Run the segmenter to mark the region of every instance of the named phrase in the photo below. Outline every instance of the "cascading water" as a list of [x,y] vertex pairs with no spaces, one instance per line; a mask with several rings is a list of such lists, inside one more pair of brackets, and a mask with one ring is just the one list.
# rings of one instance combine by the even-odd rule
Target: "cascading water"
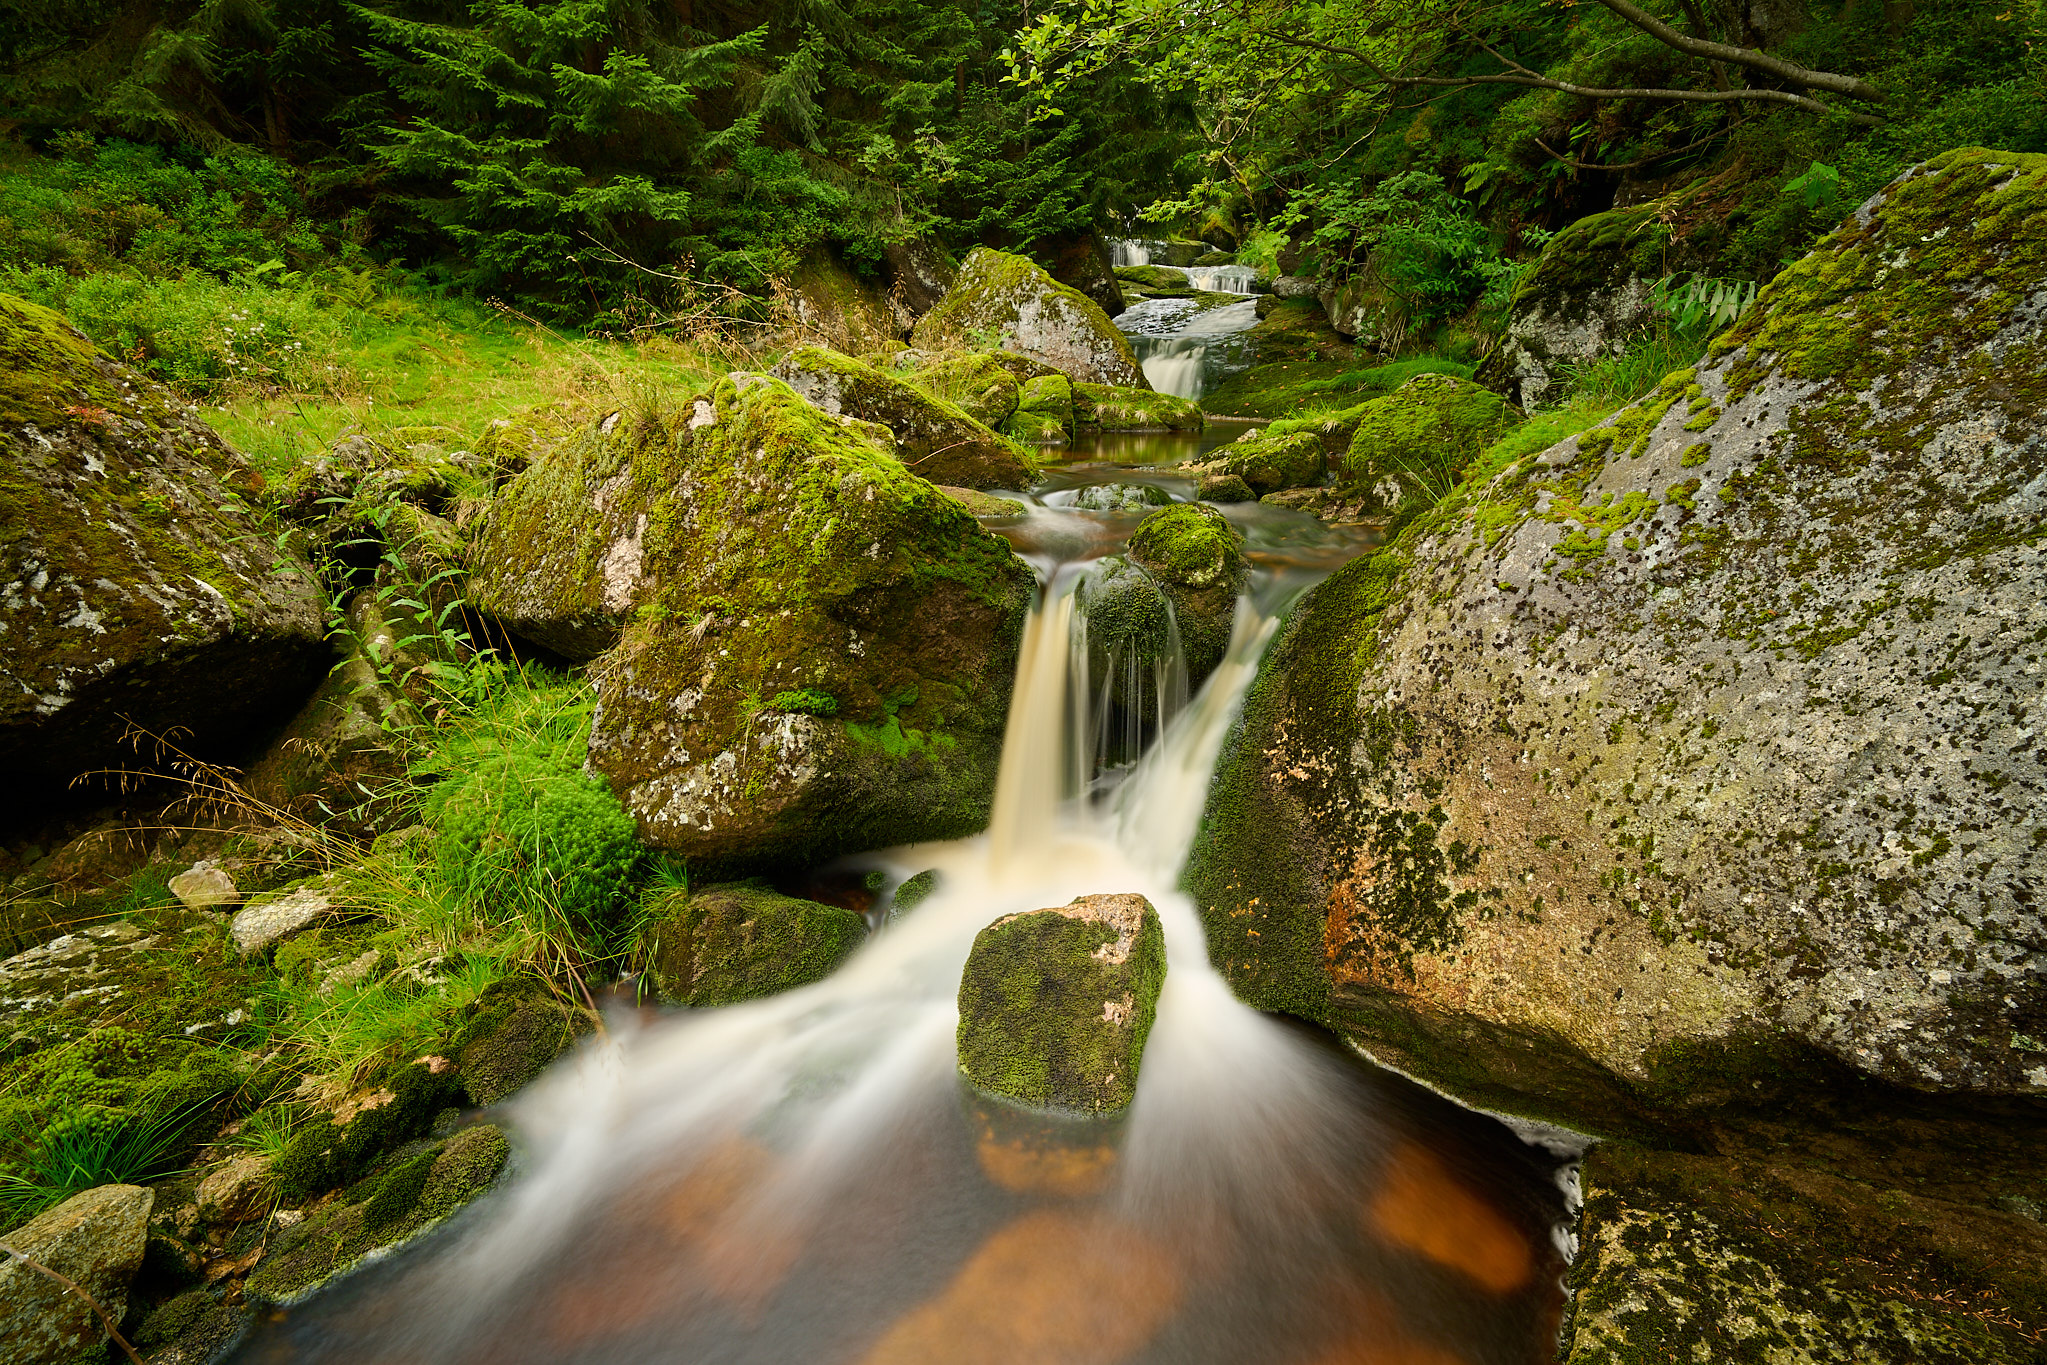
[[[1391,1362],[1518,1365],[1548,1358],[1561,1301],[1559,1160],[1500,1127],[1350,1058],[1321,1037],[1241,1005],[1209,962],[1197,909],[1177,886],[1221,744],[1284,606],[1329,567],[1265,554],[1223,662],[1112,790],[1086,796],[1092,700],[1072,588],[1088,559],[1041,560],[1046,589],[1027,626],[990,828],[976,839],[892,850],[879,860],[896,876],[937,868],[940,888],[818,985],[749,1004],[646,1021],[629,1011],[510,1107],[524,1150],[509,1185],[433,1238],[260,1327],[239,1360],[424,1365],[840,1361],[876,1365],[1056,1365]],[[1120,1120],[1064,1119],[1013,1110],[967,1091],[957,1076],[953,1041],[959,973],[977,931],[999,916],[1098,892],[1141,892],[1161,913],[1170,963],[1132,1109]],[[1038,507],[1030,526],[1080,517]]]
[[1251,295],[1257,272],[1250,267],[1239,265],[1222,265],[1208,267],[1192,266],[1183,268],[1189,283],[1196,290]]
[[1206,309],[1190,299],[1161,298],[1144,301],[1117,316],[1114,324],[1127,335],[1149,384],[1157,391],[1198,399],[1220,376],[1249,363],[1242,337],[1258,322],[1255,299]]

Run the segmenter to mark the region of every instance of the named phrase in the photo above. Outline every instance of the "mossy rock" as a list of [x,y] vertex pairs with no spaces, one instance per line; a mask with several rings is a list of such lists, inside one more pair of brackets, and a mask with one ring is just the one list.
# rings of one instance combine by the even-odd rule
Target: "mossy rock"
[[1679,269],[1671,261],[1671,232],[1664,222],[1669,204],[1661,201],[1610,210],[1576,220],[1553,237],[1513,294],[1505,336],[1481,369],[1478,379],[1531,409],[1547,400],[1568,365],[1622,352],[1654,317],[1652,282]]
[[483,1106],[495,1105],[517,1092],[573,1047],[577,1039],[595,1030],[599,1021],[589,1009],[569,1001],[537,979],[520,977],[494,983],[473,1003],[449,1048],[470,1101]]
[[951,404],[990,429],[1000,428],[1018,408],[1021,385],[1015,373],[996,356],[987,352],[966,352],[937,359],[912,371],[906,376],[911,384],[938,399]]
[[979,932],[961,976],[957,1041],[960,1072],[978,1088],[1026,1105],[1079,1112],[1106,1113],[1124,1110],[1135,1096],[1142,1055],[1166,971],[1164,936],[1156,911],[1139,895],[1080,896],[1066,906],[1007,915]]
[[1092,225],[1079,230],[1039,239],[1034,248],[1051,276],[1061,284],[1074,289],[1101,308],[1106,316],[1113,318],[1123,312],[1126,306],[1106,243]]
[[1020,386],[1017,407],[1004,429],[1012,438],[1032,444],[1062,444],[1070,439],[1074,428],[1074,400],[1072,383],[1063,375],[1054,373],[1026,379]]
[[925,869],[906,879],[895,891],[888,912],[888,918],[891,922],[913,910],[943,886],[943,875],[935,869]]
[[1202,477],[1197,489],[1197,500],[1222,505],[1258,501],[1260,496],[1238,475],[1229,473],[1212,473]]
[[407,1241],[491,1188],[510,1156],[508,1139],[496,1126],[481,1125],[463,1129],[444,1141],[396,1152],[337,1200],[276,1237],[266,1255],[244,1283],[243,1292],[255,1303],[288,1304],[302,1299],[330,1279],[358,1265],[368,1254]]
[[1151,509],[1170,505],[1173,500],[1164,490],[1149,484],[1110,483],[1089,486],[1078,493],[1072,504],[1077,509],[1099,511],[1132,512],[1147,512]]
[[1221,473],[1236,475],[1258,495],[1291,488],[1310,487],[1322,482],[1327,467],[1320,437],[1307,431],[1273,436],[1270,432],[1252,432],[1218,451]]
[[420,1061],[394,1066],[370,1088],[374,1094],[390,1097],[358,1110],[342,1124],[320,1115],[300,1126],[273,1166],[280,1194],[288,1201],[303,1201],[357,1180],[395,1149],[425,1133],[439,1113],[459,1096],[461,1083],[453,1068]]
[[1200,431],[1206,421],[1199,405],[1193,401],[1145,388],[1129,388],[1075,381],[1072,387],[1074,425],[1108,431]]
[[1519,415],[1497,395],[1473,382],[1444,374],[1425,374],[1413,378],[1392,393],[1366,403],[1358,418],[1344,463],[1345,477],[1370,495],[1372,512],[1390,515],[1405,506],[1435,502],[1455,483],[1471,460],[1516,421]]
[[[1376,1055],[1474,1102],[1599,1130],[1710,1133],[1772,1103],[1790,1118],[1857,1078],[1957,1107],[2003,1096],[2036,1126],[2047,1095],[2047,986],[2011,933],[2034,923],[2035,834],[2010,813],[2047,807],[2047,784],[2030,730],[1984,719],[2030,711],[2046,582],[2035,488],[2047,467],[2035,415],[2047,401],[2047,157],[1963,148],[1905,174],[1774,280],[1702,361],[1580,436],[1470,470],[1450,499],[1421,513],[1389,548],[1334,573],[1298,605],[1260,669],[1220,763],[1187,872],[1217,966],[1247,1000],[1326,1021]],[[1967,763],[1933,760],[1966,734]]]
[[1003,522],[1019,520],[1028,514],[1028,506],[1022,502],[974,490],[941,485],[940,490],[964,507],[978,520]]
[[901,460],[921,476],[938,483],[979,489],[994,488],[1025,489],[1036,481],[1030,465],[1018,447],[947,398],[938,396],[937,388],[951,383],[964,390],[981,384],[980,399],[1014,406],[1018,384],[1002,366],[986,358],[960,357],[921,373],[933,377],[931,385],[906,382],[851,357],[817,347],[803,347],[777,363],[772,373],[827,413],[882,425],[893,433]]
[[1189,280],[1184,270],[1160,265],[1118,267],[1115,272],[1118,279],[1150,290],[1190,290]]
[[[1036,586],[1030,568],[958,503],[907,469],[871,439],[765,376],[735,376],[675,410],[593,431],[574,455],[586,471],[562,483],[618,479],[611,511],[584,515],[634,536],[649,586],[629,627],[597,678],[598,710],[589,743],[589,768],[607,778],[649,845],[682,854],[704,876],[978,831],[987,816],[1025,614]],[[604,535],[564,528],[594,549]]]
[[1148,388],[1129,344],[1100,306],[1076,290],[1060,284],[1028,259],[982,247],[969,254],[946,297],[918,321],[910,339],[915,346],[931,350],[985,348],[991,343],[1048,365],[1074,380],[1136,388]]
[[885,281],[875,274],[862,274],[848,266],[826,247],[814,247],[784,282],[779,295],[795,318],[794,334],[805,342],[821,342],[843,352],[858,352],[891,342],[900,343],[908,333],[913,320],[907,308],[893,299]]
[[807,985],[828,975],[867,938],[866,922],[851,910],[787,896],[761,884],[740,883],[666,895],[649,906],[641,941],[651,979],[661,998],[669,1003],[701,1007],[731,1004]]
[[238,762],[251,734],[289,714],[313,688],[329,660],[322,598],[304,563],[279,554],[247,502],[257,484],[247,464],[167,388],[109,359],[55,312],[0,295],[0,601],[0,673],[9,680],[0,704],[0,764],[10,775],[0,806],[35,807],[62,795],[73,777],[90,769],[148,764],[124,738],[135,726],[157,735],[176,733],[186,753]]

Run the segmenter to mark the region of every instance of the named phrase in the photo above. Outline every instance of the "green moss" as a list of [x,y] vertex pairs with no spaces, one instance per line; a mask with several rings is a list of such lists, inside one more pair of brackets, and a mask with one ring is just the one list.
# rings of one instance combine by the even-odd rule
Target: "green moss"
[[991,343],[1049,365],[1076,380],[1141,387],[1143,376],[1128,342],[1096,304],[1077,291],[1054,281],[1045,271],[1026,258],[982,247],[968,254],[949,292],[915,324],[911,344],[926,350],[966,349]]
[[[880,425],[893,434],[900,458],[920,475],[937,483],[972,488],[1025,488],[1035,481],[1027,452],[992,429],[1016,408],[1019,388],[1014,376],[992,355],[964,352],[916,373],[907,382],[856,359],[822,347],[808,346],[794,351],[775,366],[773,373],[826,412]],[[993,414],[989,421],[950,400],[953,392],[968,396],[977,406]]]
[[544,981],[529,977],[512,977],[492,984],[476,1000],[449,1041],[448,1053],[456,1060],[461,1081],[472,1102],[486,1106],[500,1103],[523,1087],[597,1025],[591,1012],[564,999]]
[[426,1063],[409,1063],[395,1068],[380,1083],[393,1097],[376,1107],[362,1110],[341,1126],[322,1115],[306,1122],[291,1139],[273,1168],[281,1195],[290,1200],[304,1200],[357,1179],[393,1149],[425,1132],[435,1118],[458,1094],[459,1081],[451,1070],[437,1075]]
[[1379,499],[1384,511],[1391,512],[1406,504],[1433,502],[1444,496],[1475,457],[1514,425],[1516,412],[1495,394],[1467,380],[1432,374],[1415,377],[1390,395],[1364,404],[1343,462],[1347,477],[1369,490],[1389,489]]
[[913,385],[990,428],[999,428],[1020,406],[1021,386],[1015,374],[994,355],[980,351],[946,355],[909,372],[905,378]]
[[1106,431],[1200,431],[1205,422],[1201,407],[1191,400],[1147,390],[1075,381],[1072,386],[1073,420],[1077,426],[1099,428]]
[[889,911],[889,917],[891,921],[915,908],[940,888],[942,881],[941,874],[935,869],[926,869],[908,878],[896,889]]
[[854,911],[783,895],[760,883],[709,886],[693,892],[658,892],[647,906],[640,947],[656,990],[671,1003],[699,1006],[730,1004],[788,990],[820,979],[837,967],[866,938],[866,923]]
[[958,1055],[961,1072],[979,1088],[1031,1105],[1095,1112],[1120,1111],[1134,1098],[1143,1049],[1152,1024],[1165,971],[1164,936],[1155,911],[1146,903],[1124,961],[1100,951],[1122,937],[1114,925],[1050,910],[1008,916],[980,932],[962,974],[959,997]]
[[1160,576],[1166,583],[1199,589],[1240,582],[1246,566],[1236,533],[1222,513],[1200,504],[1180,503],[1148,515],[1132,535],[1128,545],[1130,557]]
[[1249,488],[1260,495],[1290,488],[1310,487],[1321,483],[1327,467],[1320,436],[1312,432],[1301,431],[1276,436],[1269,432],[1249,434],[1217,452],[1224,472],[1241,478]]

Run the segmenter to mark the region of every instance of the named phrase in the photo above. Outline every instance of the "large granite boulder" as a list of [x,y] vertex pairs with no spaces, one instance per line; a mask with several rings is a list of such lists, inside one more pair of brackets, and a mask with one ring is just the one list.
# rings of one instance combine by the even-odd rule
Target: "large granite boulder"
[[1654,318],[1654,281],[1668,274],[1670,233],[1660,220],[1661,204],[1646,204],[1612,210],[1580,219],[1559,232],[1545,247],[1534,269],[1519,283],[1511,299],[1506,333],[1478,377],[1526,408],[1554,401],[1568,365],[1620,353]]
[[1388,395],[1365,402],[1357,413],[1344,463],[1345,478],[1364,495],[1369,512],[1387,516],[1405,507],[1432,504],[1447,494],[1476,455],[1517,421],[1518,413],[1489,389],[1454,375],[1432,373],[1415,376]]
[[[136,1185],[103,1185],[75,1196],[5,1236],[12,1249],[76,1285],[117,1324],[124,1314],[130,1285],[142,1265],[154,1193]],[[78,1294],[18,1258],[0,1253],[0,1341],[5,1341],[8,1365],[63,1365],[84,1358],[91,1349],[105,1350],[109,1335],[102,1319]]]
[[[986,821],[1024,617],[1035,588],[1032,571],[960,504],[902,466],[865,424],[841,421],[767,376],[735,375],[675,409],[596,427],[523,477],[563,490],[552,512],[534,507],[535,560],[609,562],[628,539],[635,610],[619,644],[595,671],[599,704],[589,744],[589,768],[607,777],[649,844],[685,854],[694,870],[772,863],[973,832]],[[519,566],[507,562],[488,572],[514,578]]]
[[1261,495],[1288,489],[1314,486],[1322,482],[1327,466],[1322,444],[1316,433],[1303,431],[1278,434],[1255,430],[1213,453],[1213,472],[1238,477],[1252,491]]
[[879,424],[893,432],[901,460],[920,475],[937,483],[976,489],[999,488],[1022,490],[1036,481],[1034,473],[1018,447],[938,390],[945,379],[956,382],[963,395],[985,408],[1001,408],[998,422],[1015,406],[1017,382],[1000,364],[952,365],[939,371],[941,378],[924,385],[906,382],[852,357],[820,347],[802,347],[780,361],[771,373],[827,413]]
[[1114,1112],[1127,1107],[1135,1095],[1140,1064],[1166,970],[1164,936],[1156,911],[1140,894],[1082,896],[1067,905],[1003,916],[978,934],[961,976],[957,1041],[960,1070],[977,1087],[1025,1104],[1082,1112]]
[[1515,463],[1422,517],[1390,551],[1349,565],[1306,598],[1261,672],[1220,770],[1191,870],[1218,965],[1249,999],[1333,1021],[1378,1054],[1465,1094],[1594,1126],[1671,1123],[1813,1085],[1815,1072],[1913,1091],[2040,1099],[2047,1087],[2047,952],[2032,815],[2047,802],[2047,764],[2028,721],[2040,692],[2028,641],[2047,633],[2047,556],[2039,542],[2047,453],[2047,158],[1962,149],[1903,175],[1776,281],[1705,359],[1595,430]]
[[1060,284],[1028,259],[980,247],[968,256],[947,296],[917,321],[911,340],[919,348],[934,350],[986,347],[989,341],[1055,368],[1073,380],[1135,388],[1149,388],[1131,348],[1100,306],[1078,291]]
[[54,312],[13,299],[0,297],[0,652],[0,768],[9,775],[0,803],[38,802],[84,770],[139,761],[124,737],[132,725],[159,735],[176,731],[182,748],[202,757],[233,758],[312,691],[329,659],[322,598],[302,563],[279,553],[244,501],[258,485],[244,461],[168,389],[109,359]]

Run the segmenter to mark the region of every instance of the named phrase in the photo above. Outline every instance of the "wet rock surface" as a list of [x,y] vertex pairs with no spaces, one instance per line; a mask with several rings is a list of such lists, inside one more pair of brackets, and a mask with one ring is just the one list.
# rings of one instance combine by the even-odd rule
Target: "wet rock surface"
[[652,908],[642,940],[649,957],[651,978],[661,998],[675,1004],[697,1006],[732,1004],[804,985],[830,974],[868,935],[864,919],[851,910],[785,895],[755,883],[708,887],[674,896]]
[[1141,895],[1091,895],[1063,906],[1005,916],[979,933],[960,980],[958,1044],[961,1073],[979,1088],[1030,1105],[1086,1112],[1120,1111],[1134,1098],[1139,1067],[1165,973],[1165,944],[1157,914]]
[[[5,1243],[13,1250],[77,1284],[117,1325],[125,1312],[129,1286],[141,1266],[153,1193],[135,1185],[106,1185],[81,1193],[4,1236]],[[101,1317],[77,1295],[15,1257],[0,1253],[0,1342],[6,1343],[9,1365],[66,1365],[109,1338]]]

